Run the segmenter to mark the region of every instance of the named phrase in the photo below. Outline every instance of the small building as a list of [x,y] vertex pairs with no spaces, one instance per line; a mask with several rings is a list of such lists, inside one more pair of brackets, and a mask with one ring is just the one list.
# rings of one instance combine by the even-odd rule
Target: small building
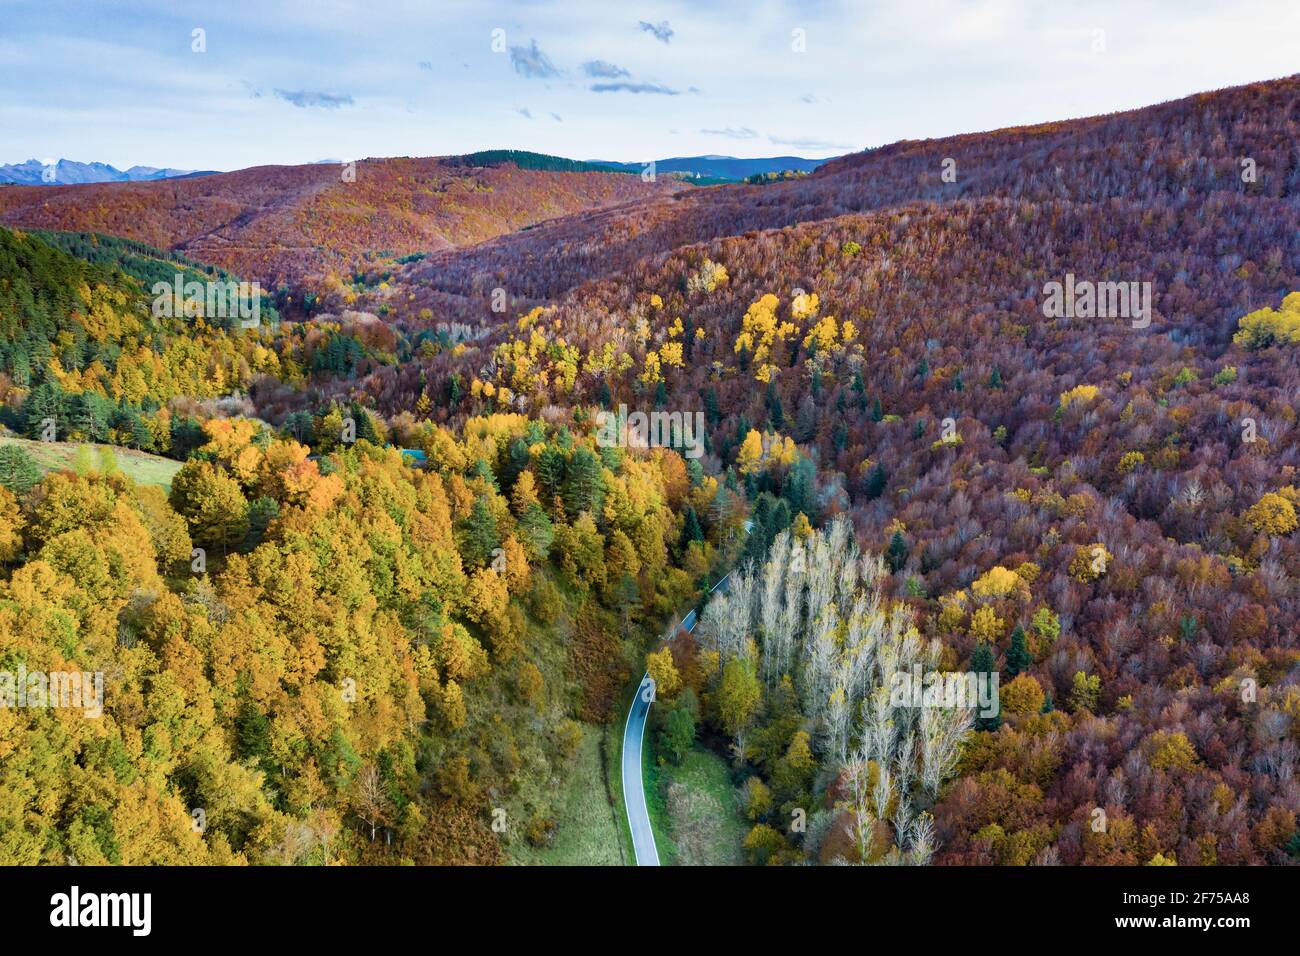
[[399,450],[404,459],[404,463],[410,466],[423,469],[427,466],[427,455],[422,449],[414,449],[400,448]]

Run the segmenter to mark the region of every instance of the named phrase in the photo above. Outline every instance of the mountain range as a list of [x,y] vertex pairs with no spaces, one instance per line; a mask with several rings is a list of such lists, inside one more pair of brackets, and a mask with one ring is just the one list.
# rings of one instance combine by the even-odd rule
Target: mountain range
[[[46,165],[35,158],[21,163],[0,165],[0,184],[47,185],[65,185],[113,182],[140,182],[213,175],[218,171],[210,170],[198,171],[137,165],[124,171],[103,162],[83,162],[61,159],[52,165],[53,177],[47,178]],[[829,160],[819,160],[790,156],[759,158],[741,158],[719,155],[692,156],[654,160],[656,171],[665,174],[684,174],[689,177],[725,181],[738,181],[752,175],[791,170],[811,172]],[[557,157],[546,157],[553,162],[541,168],[571,171],[612,171],[640,173],[646,164],[597,160],[585,161],[562,160]],[[514,161],[523,168],[537,168],[528,159],[540,155],[522,151],[496,150],[468,155],[465,159],[478,160],[484,165],[495,165],[502,161]],[[315,165],[338,164],[339,160],[320,160]]]
[[[703,178],[739,181],[756,174],[777,173],[789,170],[811,172],[830,160],[826,159],[809,159],[792,156],[783,156],[760,158],[741,158],[718,155],[693,156],[654,160],[656,173],[683,173]],[[593,164],[628,172],[640,172],[645,164],[592,160]]]
[[94,162],[85,163],[66,159],[61,159],[51,165],[52,175],[46,172],[47,165],[33,158],[21,163],[0,165],[0,183],[9,183],[31,185],[65,185],[110,182],[130,182],[149,181],[196,176],[210,175],[212,171],[196,171],[136,165],[124,171],[106,163]]

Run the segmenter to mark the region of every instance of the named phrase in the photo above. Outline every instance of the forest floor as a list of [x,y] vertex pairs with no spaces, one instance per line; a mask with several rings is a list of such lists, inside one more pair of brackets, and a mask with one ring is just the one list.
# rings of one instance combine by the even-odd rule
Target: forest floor
[[[118,468],[138,484],[156,484],[169,491],[172,478],[182,466],[181,462],[118,446],[92,444],[86,443],[91,469],[101,470],[100,449],[109,449],[114,454]],[[74,470],[77,453],[84,443],[68,442],[46,442],[0,435],[0,445],[15,444],[24,448],[35,460],[44,472],[59,470]]]

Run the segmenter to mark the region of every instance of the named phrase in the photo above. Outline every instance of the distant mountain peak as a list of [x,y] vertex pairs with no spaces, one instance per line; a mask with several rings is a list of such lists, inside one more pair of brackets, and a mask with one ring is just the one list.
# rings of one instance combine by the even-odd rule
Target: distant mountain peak
[[0,165],[0,183],[12,183],[28,185],[63,185],[93,183],[149,181],[207,174],[188,170],[137,165],[123,171],[103,162],[82,162],[64,159],[41,161],[33,158],[21,163]]
[[[824,159],[809,159],[793,156],[780,156],[756,158],[741,158],[715,154],[687,157],[674,157],[654,160],[656,172],[664,174],[679,173],[709,179],[739,181],[756,174],[779,173],[788,171],[811,172],[830,160]],[[624,163],[595,160],[596,164],[630,172],[642,170],[643,163]]]

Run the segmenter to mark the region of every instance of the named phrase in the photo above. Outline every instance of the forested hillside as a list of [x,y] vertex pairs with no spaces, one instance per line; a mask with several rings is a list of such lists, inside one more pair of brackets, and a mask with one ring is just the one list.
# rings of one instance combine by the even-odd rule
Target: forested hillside
[[[1202,96],[1118,117],[954,141],[962,192],[940,203],[914,203],[916,177],[881,151],[838,162],[799,183],[693,194],[671,205],[709,207],[708,230],[737,230],[724,209],[742,210],[742,224],[819,220],[697,244],[631,262],[621,257],[651,240],[641,228],[628,245],[592,243],[591,227],[619,229],[631,220],[615,210],[410,268],[417,301],[426,280],[445,288],[486,265],[538,297],[592,272],[609,278],[586,282],[513,330],[467,351],[496,352],[478,402],[537,408],[577,402],[703,408],[710,423],[705,469],[734,467],[753,495],[810,479],[781,460],[809,461],[815,489],[796,492],[813,524],[846,512],[866,548],[896,555],[886,593],[909,604],[921,638],[942,641],[946,668],[997,667],[1018,688],[999,727],[979,729],[934,810],[941,862],[1145,862],[1157,856],[1192,862],[1283,862],[1295,850],[1295,638],[1296,375],[1291,332],[1300,281],[1300,196],[1295,187],[1296,80]],[[1068,276],[1152,284],[1151,322],[1044,315],[1045,284]],[[382,404],[408,402],[412,382],[437,395],[446,355],[422,369],[380,370],[365,387]],[[678,230],[665,205],[648,207],[646,229]],[[928,145],[935,191],[950,144]],[[555,251],[541,270],[528,250],[546,241]],[[1241,156],[1255,157],[1258,179],[1243,182]],[[834,216],[834,212],[876,201],[889,209]],[[1100,835],[1090,825],[1100,807],[1113,825]]]
[[[583,217],[570,217],[522,234],[500,238],[460,252],[437,255],[408,267],[413,287],[470,297],[473,315],[487,311],[478,285],[485,274],[508,278],[514,296],[552,297],[594,277],[628,274],[642,261],[680,246],[917,202],[938,203],[993,197],[1019,202],[1103,204],[1116,199],[1139,205],[1143,216],[1153,207],[1181,208],[1192,202],[1238,197],[1295,199],[1300,193],[1300,164],[1292,132],[1300,118],[1300,76],[1200,95],[1127,113],[933,140],[903,142],[830,160],[807,177],[760,186],[689,191]],[[1241,207],[1229,204],[1221,213],[1233,231],[1241,223]],[[1295,233],[1285,218],[1268,226],[1281,242]],[[1242,180],[1243,159],[1252,159],[1256,177],[1250,184]],[[944,179],[946,158],[952,160],[953,181]]]
[[266,166],[203,177],[154,182],[89,184],[53,190],[18,185],[0,191],[0,224],[44,229],[107,233],[168,250],[263,283],[268,290],[285,284],[315,291],[350,283],[354,272],[373,262],[390,265],[399,257],[473,243],[550,218],[680,188],[670,183],[644,183],[639,177],[609,172],[545,172],[512,164],[472,165],[436,158],[392,158],[293,166]]
[[[42,475],[20,444],[0,448],[0,511],[5,516],[0,641],[4,670],[100,672],[108,680],[101,720],[62,709],[0,709],[4,808],[0,813],[0,858],[8,863],[355,862],[500,862],[512,842],[548,842],[556,827],[555,779],[567,771],[587,723],[607,720],[647,637],[692,596],[721,558],[711,540],[736,539],[740,502],[672,450],[634,456],[596,445],[590,432],[502,413],[464,419],[453,432],[408,416],[391,425],[358,405],[305,408],[273,429],[238,401],[198,403],[203,394],[228,395],[221,349],[252,346],[276,358],[255,329],[213,333],[196,382],[161,381],[167,388],[138,405],[116,391],[127,353],[95,376],[80,374],[87,350],[154,341],[164,371],[170,350],[195,341],[194,330],[153,321],[140,286],[125,274],[69,257],[29,236],[6,233],[5,312],[31,333],[50,314],[49,340],[67,334],[75,363],[37,350],[26,353],[39,385],[8,384],[6,414],[39,434],[46,418],[74,440],[110,439],[156,448],[184,462],[165,491],[133,482],[109,459]],[[389,440],[425,452],[424,468],[414,468]]]

